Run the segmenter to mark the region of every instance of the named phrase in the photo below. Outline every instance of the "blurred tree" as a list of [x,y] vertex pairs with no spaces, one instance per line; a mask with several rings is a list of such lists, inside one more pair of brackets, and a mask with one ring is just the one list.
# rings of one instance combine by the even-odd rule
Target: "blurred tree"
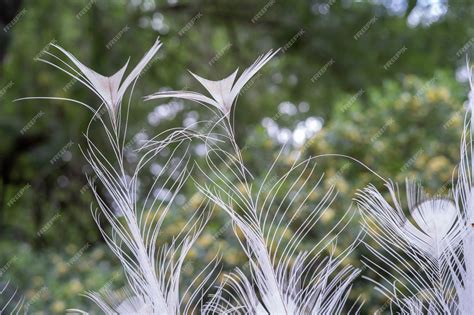
[[[69,77],[40,62],[38,58],[51,59],[46,52],[58,53],[50,44],[58,44],[73,52],[79,59],[101,73],[109,74],[123,65],[129,57],[137,61],[159,35],[165,45],[135,87],[130,123],[130,142],[135,137],[145,138],[171,127],[210,117],[210,113],[196,105],[175,101],[142,103],[141,97],[163,88],[201,88],[185,69],[211,79],[220,79],[238,67],[246,67],[258,55],[272,48],[282,47],[282,53],[251,82],[240,96],[236,113],[238,140],[242,147],[248,146],[245,157],[257,173],[269,166],[283,140],[290,140],[287,158],[289,164],[302,147],[305,155],[334,152],[352,155],[387,177],[391,176],[400,181],[406,176],[417,176],[435,191],[447,181],[458,157],[459,121],[465,92],[455,77],[461,78],[466,54],[472,53],[474,4],[470,1],[390,1],[271,1],[176,1],[124,0],[12,1],[2,0],[0,4],[2,30],[0,37],[0,133],[3,137],[0,146],[0,239],[9,245],[20,241],[34,246],[19,247],[19,256],[38,255],[45,271],[52,249],[67,258],[66,243],[81,249],[88,242],[92,248],[101,248],[101,240],[89,212],[90,195],[84,175],[88,170],[78,148],[83,142],[82,133],[91,117],[87,111],[73,104],[50,101],[32,101],[12,102],[17,98],[31,96],[56,96],[80,99],[90,104],[99,105],[95,97]],[[328,213],[328,226],[348,207],[355,190],[376,178],[358,166],[339,159],[321,159],[321,171],[326,171],[327,185],[334,183],[341,192],[341,197]],[[217,213],[192,255],[205,261],[219,245],[226,248],[235,244],[231,229],[226,229],[227,216]],[[233,245],[224,260],[226,270],[242,262],[243,256]],[[302,125],[317,129],[318,123],[324,126],[314,137],[301,138]],[[13,276],[20,286],[31,288],[27,278],[19,276],[21,269],[15,268]],[[172,221],[181,219],[191,208],[182,212],[178,208]],[[186,197],[195,194],[190,184],[183,193]],[[347,237],[357,234],[359,228],[355,223]],[[83,303],[68,297],[72,307]],[[368,284],[363,284],[364,294],[371,294]],[[1,254],[0,266],[10,259]],[[47,286],[61,285],[51,278]],[[47,303],[49,308],[55,303],[51,296]]]

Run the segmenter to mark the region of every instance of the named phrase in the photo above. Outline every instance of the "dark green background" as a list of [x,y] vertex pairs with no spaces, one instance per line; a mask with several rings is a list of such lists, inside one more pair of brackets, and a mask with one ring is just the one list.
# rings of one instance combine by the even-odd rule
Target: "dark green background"
[[[132,139],[138,132],[152,135],[192,118],[209,119],[210,113],[197,105],[187,102],[163,101],[143,102],[141,97],[163,88],[203,90],[186,70],[190,70],[206,78],[221,79],[236,68],[244,69],[259,55],[272,48],[285,47],[239,98],[236,113],[236,130],[239,144],[246,147],[244,158],[259,180],[282,145],[265,131],[269,124],[288,134],[309,117],[316,117],[324,127],[302,147],[303,156],[331,153],[347,154],[359,159],[381,174],[402,184],[406,177],[418,179],[433,193],[447,193],[459,155],[458,151],[467,87],[463,74],[467,57],[474,52],[474,5],[468,0],[397,0],[359,1],[342,0],[284,1],[77,1],[2,1],[0,5],[0,167],[0,283],[12,281],[38,314],[63,313],[66,308],[90,308],[90,303],[78,294],[107,286],[120,287],[124,280],[120,268],[107,249],[94,224],[89,210],[92,196],[85,185],[86,163],[79,149],[84,142],[82,135],[91,116],[85,109],[70,103],[37,100],[13,102],[17,98],[31,96],[57,96],[74,98],[98,105],[94,95],[62,73],[35,59],[52,49],[49,43],[58,43],[100,74],[112,74],[131,57],[131,65],[137,62],[159,35],[164,45],[136,86],[129,134]],[[334,183],[341,193],[316,230],[309,235],[305,246],[309,246],[348,209],[356,191],[371,182],[380,187],[381,181],[361,167],[346,160],[332,158],[319,160],[318,172],[325,175],[324,188]],[[185,268],[185,280],[220,248],[223,253],[224,271],[246,262],[224,214],[218,211],[189,256],[194,263]],[[368,281],[360,279],[355,284],[351,300],[360,295],[367,301],[363,312],[372,313],[385,302]],[[356,217],[337,245],[343,247],[360,231]],[[300,147],[289,144],[290,152],[284,156],[281,168],[287,167]],[[178,208],[170,214],[171,223],[185,219],[189,210]],[[360,248],[345,262],[359,266],[364,249]],[[183,192],[187,199],[196,194],[193,185],[187,185]],[[175,234],[176,223],[165,225],[165,235]],[[159,113],[173,113],[157,122],[156,118]]]

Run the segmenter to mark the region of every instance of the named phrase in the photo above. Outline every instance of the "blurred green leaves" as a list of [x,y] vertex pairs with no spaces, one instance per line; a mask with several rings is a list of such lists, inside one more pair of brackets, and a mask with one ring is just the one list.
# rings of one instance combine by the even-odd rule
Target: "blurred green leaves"
[[[133,90],[130,138],[138,134],[149,137],[171,127],[180,126],[191,120],[212,119],[206,110],[189,102],[165,101],[142,102],[141,97],[163,89],[201,89],[186,70],[210,79],[220,79],[237,67],[244,68],[257,56],[271,48],[286,47],[239,96],[235,118],[238,140],[253,171],[262,177],[280,149],[281,143],[269,135],[262,121],[270,117],[281,130],[294,131],[298,123],[312,116],[323,123],[322,129],[300,146],[290,144],[277,173],[292,163],[299,150],[305,156],[332,153],[346,154],[358,159],[383,176],[401,182],[407,177],[419,179],[433,193],[445,193],[450,186],[452,172],[459,158],[458,148],[466,89],[455,77],[461,77],[466,55],[472,55],[474,6],[467,1],[448,1],[448,11],[429,23],[411,24],[417,9],[428,15],[431,6],[423,6],[424,1],[408,1],[405,9],[394,8],[394,1],[238,1],[95,1],[2,1],[2,11],[11,13],[2,18],[2,28],[23,12],[1,37],[0,54],[0,178],[0,268],[18,255],[0,281],[11,279],[31,300],[44,284],[49,288],[48,297],[38,299],[35,308],[46,313],[62,313],[65,308],[85,305],[78,293],[100,287],[118,272],[101,239],[90,214],[91,196],[84,176],[88,171],[79,149],[84,140],[82,134],[90,118],[89,112],[76,105],[50,101],[13,102],[16,98],[31,96],[55,96],[75,98],[98,106],[95,96],[70,78],[35,59],[46,56],[53,42],[71,51],[88,66],[107,76],[130,56],[134,64],[159,35],[165,44]],[[340,158],[320,158],[318,170],[325,175],[324,186],[334,184],[340,193],[324,220],[328,228],[350,206],[354,193],[369,182],[380,185],[380,180],[361,166]],[[208,261],[218,249],[226,250],[223,259],[225,271],[244,263],[225,215],[218,210],[190,255],[197,261]],[[368,297],[367,309],[375,310],[384,303],[374,299],[372,287],[361,279],[356,292]],[[59,269],[85,244],[92,244],[76,264],[61,274]],[[176,221],[185,220],[191,208],[172,211],[167,233],[172,234]],[[356,219],[348,232],[346,241],[358,234],[359,227]],[[293,115],[279,109],[285,101],[298,109]],[[183,191],[188,202],[196,193],[191,184]],[[59,212],[59,216],[44,233],[38,234]],[[184,269],[189,276],[199,263]],[[315,230],[311,235],[315,241],[320,233]],[[393,58],[405,46],[404,52]]]

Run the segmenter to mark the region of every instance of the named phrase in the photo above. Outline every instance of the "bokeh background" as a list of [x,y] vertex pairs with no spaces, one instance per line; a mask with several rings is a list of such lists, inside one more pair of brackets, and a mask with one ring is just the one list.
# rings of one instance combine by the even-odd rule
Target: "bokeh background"
[[[80,150],[86,125],[91,117],[90,112],[74,104],[43,100],[13,102],[17,98],[31,96],[55,96],[76,98],[96,105],[97,99],[77,82],[38,60],[53,51],[52,43],[63,46],[96,71],[107,75],[115,72],[130,56],[132,66],[160,35],[164,45],[136,85],[129,130],[131,150],[137,142],[171,127],[188,125],[200,119],[209,119],[210,113],[197,105],[176,100],[145,102],[140,97],[164,88],[202,90],[186,69],[207,78],[219,80],[237,68],[244,69],[259,55],[273,48],[283,47],[282,52],[258,74],[239,97],[236,118],[237,141],[244,149],[244,158],[258,179],[262,177],[283,144],[288,146],[278,167],[287,168],[298,154],[304,157],[326,153],[346,154],[361,160],[381,175],[402,184],[406,178],[417,179],[432,193],[447,194],[457,162],[467,89],[466,57],[474,53],[474,3],[468,0],[396,0],[202,1],[105,0],[66,1],[0,0],[0,7],[0,284],[11,282],[25,297],[31,312],[38,314],[62,314],[68,308],[91,309],[91,303],[80,295],[86,291],[122,287],[124,279],[120,266],[108,250],[92,219],[89,206],[93,199],[86,183],[87,166]],[[305,245],[310,246],[348,210],[357,190],[370,183],[382,188],[382,182],[367,170],[345,159],[319,159],[318,173],[326,175],[321,190],[335,184],[339,192],[338,198],[308,237]],[[184,270],[184,281],[220,249],[223,254],[223,269],[227,271],[246,262],[225,215],[218,210],[189,256],[192,262]],[[366,301],[363,312],[368,314],[384,310],[385,300],[366,279],[359,278],[350,297],[353,301],[360,295]],[[182,203],[191,206],[174,209],[164,233],[171,236],[192,210],[192,203],[200,199],[192,185],[186,185],[181,198]],[[343,249],[360,232],[357,216],[337,244]],[[345,262],[360,267],[365,248],[361,247]],[[203,154],[202,144],[196,144],[193,151],[197,158]],[[158,162],[150,166],[150,178],[161,168]],[[361,275],[374,276],[364,269]]]

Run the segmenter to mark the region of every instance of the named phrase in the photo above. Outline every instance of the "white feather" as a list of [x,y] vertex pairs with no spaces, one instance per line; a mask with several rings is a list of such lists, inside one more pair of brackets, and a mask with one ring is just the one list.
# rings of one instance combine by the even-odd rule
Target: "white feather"
[[[229,214],[235,226],[243,235],[242,247],[249,260],[250,280],[240,268],[226,280],[208,307],[209,313],[280,314],[340,314],[350,291],[351,284],[358,273],[357,269],[349,266],[339,271],[342,260],[353,250],[352,246],[341,254],[322,258],[322,252],[331,243],[335,241],[351,218],[350,210],[309,252],[300,252],[298,248],[306,235],[313,229],[335,197],[333,187],[315,204],[309,202],[309,196],[319,188],[320,179],[312,182],[315,165],[311,166],[310,160],[295,163],[288,172],[275,178],[272,174],[274,163],[257,190],[252,190],[253,184],[247,180],[245,167],[240,154],[233,155],[218,147],[209,146],[207,158],[208,167],[202,172],[207,179],[206,184],[196,183],[201,192]],[[284,241],[284,235],[291,230],[292,223],[298,218],[303,216],[305,220],[288,241]],[[225,295],[230,295],[232,301],[227,301]],[[232,147],[238,149],[235,142]]]
[[225,117],[229,118],[234,103],[241,90],[250,79],[267,63],[277,54],[279,50],[274,51],[271,50],[265,54],[259,57],[250,67],[245,70],[240,77],[236,80],[238,69],[230,75],[222,80],[214,81],[203,78],[191,72],[191,73],[203,86],[209,93],[212,98],[210,98],[199,93],[184,91],[172,91],[158,92],[144,98],[147,100],[172,97],[186,99],[200,103],[207,104],[220,110]]
[[153,45],[131,72],[123,79],[125,71],[128,65],[128,60],[123,67],[114,74],[110,76],[105,76],[98,73],[83,64],[73,55],[60,46],[53,44],[52,45],[64,54],[73,64],[78,70],[73,67],[57,56],[49,52],[45,52],[54,58],[59,64],[39,58],[39,60],[49,64],[61,70],[77,80],[87,87],[97,95],[105,105],[109,113],[111,120],[115,125],[118,113],[120,104],[126,91],[154,56],[161,46],[161,42],[157,39]]
[[[407,181],[407,191],[409,211],[411,215],[412,223],[398,200],[399,192],[393,184],[388,183],[387,187],[392,200],[392,204],[386,201],[381,193],[372,186],[365,189],[359,194],[357,200],[362,211],[364,227],[374,242],[366,245],[375,258],[379,258],[379,263],[371,257],[364,262],[368,268],[377,273],[382,280],[377,283],[379,290],[389,298],[391,302],[402,310],[415,309],[413,305],[420,306],[423,312],[432,309],[438,312],[445,312],[450,309],[451,301],[451,296],[453,292],[452,281],[450,277],[449,256],[450,249],[456,247],[460,239],[460,232],[457,219],[458,213],[452,201],[446,198],[431,198],[426,195],[421,188]],[[423,294],[425,303],[412,302],[419,296]]]
[[6,314],[7,311],[9,315],[10,314],[24,314],[28,311],[29,305],[25,303],[25,298],[19,294],[18,289],[11,289],[10,282],[8,281],[5,283],[0,283],[0,314]]

